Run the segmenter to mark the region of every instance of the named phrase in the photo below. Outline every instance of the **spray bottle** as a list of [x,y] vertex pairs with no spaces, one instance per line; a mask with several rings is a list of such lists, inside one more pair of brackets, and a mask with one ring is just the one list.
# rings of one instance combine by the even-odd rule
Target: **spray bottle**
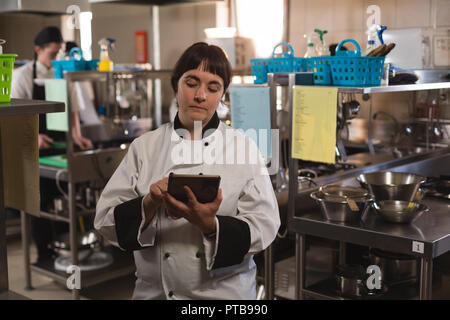
[[388,27],[377,24],[373,24],[366,32],[368,35],[368,40],[366,49],[364,55],[366,55],[379,46],[379,45],[384,44],[384,41],[382,35],[383,33],[387,28]]
[[317,35],[313,32],[310,33],[306,34],[305,33],[304,37],[307,38],[307,50],[304,56],[304,58],[307,58],[316,56],[316,53],[314,49],[314,39],[316,36]]
[[320,43],[317,48],[318,57],[319,56],[330,56],[331,54],[329,48],[326,44],[323,38],[323,35],[327,33],[327,30],[324,30],[316,29],[313,31],[319,35]]
[[366,55],[372,51],[372,50],[376,48],[376,44],[377,30],[377,25],[374,24],[370,26],[366,32],[367,36],[368,34],[368,39],[366,49],[364,53],[364,56],[368,56]]
[[113,62],[110,60],[108,52],[108,48],[112,50],[115,42],[115,40],[110,38],[102,38],[98,43],[100,46],[100,60],[98,68],[99,71],[112,71],[113,69]]
[[382,37],[383,32],[387,29],[387,26],[377,25],[376,24],[377,29],[377,33],[380,44],[384,44],[383,35]]

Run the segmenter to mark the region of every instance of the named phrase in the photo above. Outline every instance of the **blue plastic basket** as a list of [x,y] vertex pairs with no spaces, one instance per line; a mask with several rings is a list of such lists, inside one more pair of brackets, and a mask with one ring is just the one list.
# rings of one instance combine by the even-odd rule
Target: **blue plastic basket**
[[[71,49],[69,54],[72,59],[68,60],[52,60],[52,64],[54,69],[55,79],[64,79],[64,72],[84,71],[89,70],[97,70],[97,66],[99,61],[98,59],[94,60],[84,60],[82,57],[82,52],[77,46]],[[77,59],[73,56],[76,52],[79,54],[79,58]]]
[[254,59],[250,59],[251,70],[252,74],[254,77],[254,83],[257,84],[261,84],[267,82],[267,60],[269,59],[261,58],[252,58]]
[[[251,69],[255,84],[267,83],[267,73],[278,73],[301,72],[314,72],[314,85],[331,85],[331,78],[330,67],[327,65],[322,65],[322,60],[314,60],[317,58],[309,58],[295,57],[293,48],[289,43],[281,42],[274,47],[271,58],[260,58],[250,59]],[[289,52],[285,52],[282,57],[274,57],[276,48],[281,45],[285,45],[289,48]]]
[[[329,63],[331,70],[331,81],[333,85],[340,86],[379,86],[381,82],[385,57],[361,57],[361,50],[359,45],[354,39],[345,39],[339,43],[336,49],[336,56],[332,57],[319,57],[314,59],[321,59],[323,63]],[[357,50],[344,51],[340,50],[342,46],[345,42],[352,42]]]
[[332,85],[331,70],[328,57],[330,56],[325,56],[323,57],[312,57],[307,59],[308,72],[313,72],[314,85]]

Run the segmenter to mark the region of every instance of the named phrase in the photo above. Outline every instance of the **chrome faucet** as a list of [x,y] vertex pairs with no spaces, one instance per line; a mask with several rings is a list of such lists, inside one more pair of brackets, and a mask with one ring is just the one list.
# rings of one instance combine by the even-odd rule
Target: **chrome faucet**
[[395,132],[392,138],[392,144],[395,145],[397,138],[399,134],[399,124],[397,119],[392,115],[391,114],[384,111],[376,111],[378,112],[374,113],[372,118],[375,120],[378,115],[381,114],[382,114],[393,120],[395,127]]

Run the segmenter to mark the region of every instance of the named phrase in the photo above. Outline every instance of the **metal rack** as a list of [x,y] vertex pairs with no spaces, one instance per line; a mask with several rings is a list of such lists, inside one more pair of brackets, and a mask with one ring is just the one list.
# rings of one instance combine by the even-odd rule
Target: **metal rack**
[[[435,222],[425,221],[421,233],[417,234],[405,227],[399,231],[395,231],[381,228],[382,223],[372,215],[364,224],[336,223],[324,220],[318,208],[308,195],[317,188],[311,188],[298,193],[298,161],[290,156],[289,163],[289,190],[288,223],[289,230],[296,234],[296,241],[295,256],[296,262],[295,299],[302,299],[306,296],[322,299],[341,299],[334,293],[323,289],[323,285],[311,286],[305,289],[306,253],[306,236],[311,235],[339,241],[340,245],[339,263],[345,262],[345,242],[369,246],[396,252],[411,254],[412,242],[417,241],[423,244],[424,252],[412,254],[421,258],[421,265],[419,299],[430,299],[432,292],[431,284],[432,274],[432,259],[450,250],[450,233],[444,231],[434,232],[429,224]],[[419,162],[427,163],[429,161],[448,161],[450,148],[440,150],[398,159],[378,157],[373,153],[364,161],[356,161],[357,167],[351,170],[317,179],[315,183],[320,184],[341,181],[345,179],[352,178],[362,173],[394,168],[395,171],[400,168],[404,169]],[[442,82],[438,83],[425,83],[410,85],[406,85],[371,87],[338,87],[338,93],[357,93],[362,94],[411,91],[450,88],[450,82]],[[430,200],[426,203],[433,209],[434,217],[439,220],[439,224],[449,226],[446,230],[450,230],[450,221],[447,217],[448,209],[437,201]],[[289,86],[290,112],[290,141],[292,137],[292,105],[294,74],[286,74],[282,83]],[[352,161],[354,157],[349,157],[348,161]]]
[[[3,179],[3,175],[0,171],[0,299],[23,299],[25,298],[9,290],[7,256],[6,235],[6,222],[4,208],[4,198]],[[62,103],[46,101],[41,101],[18,99],[11,99],[10,103],[4,103],[0,104],[0,116],[22,115],[44,113],[59,112],[64,111],[65,107]],[[2,158],[0,153],[0,169],[1,171],[1,160]]]
[[[40,176],[65,182],[68,186],[68,216],[57,215],[53,213],[41,212],[41,217],[55,221],[61,221],[69,224],[71,259],[73,265],[78,265],[79,261],[78,254],[78,233],[77,228],[79,216],[95,216],[95,209],[87,210],[80,210],[76,204],[76,184],[92,181],[103,181],[112,175],[128,149],[128,143],[119,146],[83,151],[75,151],[71,134],[72,115],[69,111],[69,130],[67,136],[67,168],[63,169],[45,165],[39,165]],[[170,79],[171,72],[167,70],[152,71],[143,70],[141,71],[123,71],[101,72],[94,71],[78,72],[70,72],[65,75],[68,91],[70,82],[81,81],[98,81],[107,83],[105,100],[112,109],[115,102],[111,102],[109,97],[115,96],[115,92],[111,92],[109,84],[118,78],[138,78],[150,80],[159,79]],[[81,278],[81,288],[85,288],[108,280],[133,273],[135,269],[132,254],[123,252],[113,247],[106,247],[107,251],[112,254],[114,261],[113,265],[99,270],[91,271],[82,271]],[[31,289],[31,270],[45,275],[65,285],[68,274],[55,270],[53,260],[45,261],[31,265],[29,248],[30,240],[30,216],[22,211],[21,215],[22,225],[22,242],[24,253],[26,289]],[[79,299],[79,289],[73,288],[72,293],[73,299]],[[162,110],[152,110],[156,113]]]

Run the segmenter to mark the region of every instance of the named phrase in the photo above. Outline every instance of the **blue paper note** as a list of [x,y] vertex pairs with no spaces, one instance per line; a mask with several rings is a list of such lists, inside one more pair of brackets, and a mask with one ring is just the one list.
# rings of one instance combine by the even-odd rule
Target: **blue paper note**
[[236,129],[241,129],[256,142],[261,153],[261,155],[267,159],[271,157],[271,121],[270,98],[270,87],[230,87],[230,93],[231,115],[232,127]]

